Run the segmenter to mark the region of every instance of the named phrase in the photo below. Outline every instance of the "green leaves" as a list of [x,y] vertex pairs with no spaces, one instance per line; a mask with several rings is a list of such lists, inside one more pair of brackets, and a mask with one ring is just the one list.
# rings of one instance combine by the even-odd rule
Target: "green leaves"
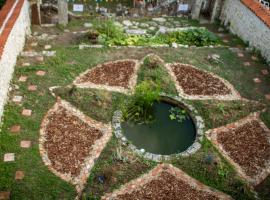
[[183,109],[178,107],[172,107],[169,111],[170,113],[169,118],[172,120],[176,120],[180,123],[181,123],[188,118],[188,116],[186,110]]

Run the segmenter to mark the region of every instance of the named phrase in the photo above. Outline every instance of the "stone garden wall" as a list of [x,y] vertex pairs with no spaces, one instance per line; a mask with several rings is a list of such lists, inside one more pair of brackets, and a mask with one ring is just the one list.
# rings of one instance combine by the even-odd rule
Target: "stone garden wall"
[[263,8],[257,1],[245,0],[225,0],[221,15],[221,20],[224,24],[229,26],[231,32],[237,35],[245,41],[248,42],[251,47],[255,47],[256,49],[260,50],[262,55],[270,62],[270,11]]
[[8,0],[0,12],[0,122],[3,112],[4,104],[5,104],[7,97],[9,85],[14,69],[16,63],[17,57],[22,50],[24,45],[25,41],[26,34],[30,33],[29,3],[27,0]]

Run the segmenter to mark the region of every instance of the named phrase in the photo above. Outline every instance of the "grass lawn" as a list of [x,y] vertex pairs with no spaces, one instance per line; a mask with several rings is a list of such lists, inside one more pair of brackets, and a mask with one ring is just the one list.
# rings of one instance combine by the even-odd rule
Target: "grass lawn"
[[[263,121],[270,127],[270,101],[265,100],[265,94],[270,94],[270,76],[265,76],[260,72],[267,67],[263,62],[250,60],[251,54],[246,52],[244,60],[227,48],[207,48],[203,49],[181,48],[176,49],[170,48],[105,48],[97,49],[93,48],[78,50],[78,41],[68,45],[57,45],[57,41],[53,48],[57,52],[56,57],[46,59],[43,64],[33,64],[28,67],[16,66],[12,86],[13,90],[9,94],[11,100],[14,95],[23,95],[22,105],[17,105],[10,101],[6,104],[0,136],[0,191],[11,191],[11,199],[74,199],[76,195],[75,188],[50,172],[41,160],[38,143],[39,135],[39,127],[44,116],[55,102],[55,98],[51,95],[48,88],[54,86],[61,86],[54,92],[61,97],[69,102],[94,119],[105,122],[110,122],[114,110],[119,109],[119,103],[126,95],[91,89],[82,89],[66,88],[78,75],[88,69],[104,62],[121,59],[141,59],[149,53],[154,53],[160,56],[166,63],[179,62],[195,65],[200,68],[214,73],[229,81],[243,97],[257,102],[237,101],[188,101],[198,110],[200,115],[205,119],[206,129],[218,127],[242,118],[252,112],[259,111],[266,108],[266,112],[262,116]],[[104,193],[109,192],[127,182],[152,169],[157,164],[146,160],[139,157],[120,145],[114,136],[110,141],[95,164],[83,194],[83,199],[99,199]],[[197,153],[187,158],[177,158],[170,160],[173,164],[203,183],[226,193],[239,200],[254,199],[250,190],[247,186],[237,175],[233,168],[217,151],[210,142],[204,139],[202,147]],[[138,82],[149,79],[162,82],[163,91],[175,95],[176,91],[168,75],[163,68],[159,68],[152,72],[142,66],[138,74]],[[267,199],[270,182],[270,177],[258,190],[263,200]],[[15,153],[15,162],[4,163],[2,158],[6,152]],[[219,54],[222,62],[218,64],[209,62],[207,58],[208,54]],[[19,145],[21,140],[31,140],[33,146],[29,149],[21,149]],[[15,124],[21,125],[22,129],[20,134],[14,135],[8,129]],[[16,170],[24,170],[25,178],[18,182],[14,178]],[[23,108],[31,109],[34,113],[29,117],[23,117],[21,113]],[[37,84],[38,90],[34,92],[27,91],[27,86]],[[35,75],[38,70],[45,70],[47,74],[43,77]],[[21,75],[28,76],[26,84],[18,81]],[[103,175],[107,178],[103,184],[97,180],[99,175]],[[206,158],[210,155],[214,158],[214,162],[208,163]],[[254,83],[253,78],[261,78],[261,84]],[[243,62],[247,60],[251,61],[251,66],[244,66]],[[70,28],[75,30],[79,23],[70,24]],[[23,63],[23,58],[19,58],[18,63]]]

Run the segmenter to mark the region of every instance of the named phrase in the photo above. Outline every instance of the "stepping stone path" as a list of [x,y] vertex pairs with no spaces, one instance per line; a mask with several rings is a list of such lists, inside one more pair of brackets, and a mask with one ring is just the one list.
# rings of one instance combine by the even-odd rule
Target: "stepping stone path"
[[25,140],[24,140],[20,142],[20,147],[23,148],[30,148],[31,146],[31,141]]
[[4,162],[10,162],[15,161],[15,154],[13,153],[7,153],[5,154],[4,155]]
[[13,102],[17,103],[21,103],[23,97],[21,96],[14,96],[12,100]]
[[265,70],[261,70],[261,73],[264,75],[268,75],[269,73],[267,69],[263,69]]
[[35,47],[39,44],[35,42],[33,43],[31,43],[32,48],[33,47]]
[[226,39],[223,39],[224,44],[225,43],[229,43],[230,42]]
[[24,178],[25,174],[23,171],[16,171],[15,174],[15,180],[22,180]]
[[266,125],[261,121],[259,117],[259,113],[254,113],[236,122],[217,128],[210,130],[206,132],[206,136],[214,145],[225,158],[233,165],[240,176],[248,181],[251,185],[255,186],[261,183],[270,173],[270,131]]
[[91,23],[84,23],[84,27],[86,28],[90,28],[94,25]]
[[32,85],[28,86],[28,91],[37,91],[37,86],[35,85]]
[[[192,199],[209,200],[217,199],[222,200],[232,200],[232,198],[225,194],[207,186],[194,179],[185,173],[181,170],[169,164],[160,164],[148,173],[124,185],[119,189],[111,193],[104,195],[100,200],[112,200],[151,199],[175,199],[188,200]],[[181,198],[178,196],[181,195]]]
[[39,62],[43,62],[44,61],[44,57],[42,56],[38,56],[34,59]]
[[261,80],[259,78],[255,78],[253,79],[255,83],[261,83]]
[[44,76],[46,73],[46,71],[40,70],[36,72],[36,75],[40,76]]
[[0,191],[0,200],[9,200],[10,198],[10,192],[8,191]]
[[11,133],[15,133],[18,134],[21,130],[21,126],[19,125],[15,125],[11,127],[10,130]]
[[254,56],[253,56],[250,58],[254,61],[258,61],[258,57]]
[[28,109],[23,109],[22,114],[23,116],[27,116],[28,117],[32,115],[32,110]]
[[20,76],[19,81],[20,82],[26,82],[28,77],[26,76]]

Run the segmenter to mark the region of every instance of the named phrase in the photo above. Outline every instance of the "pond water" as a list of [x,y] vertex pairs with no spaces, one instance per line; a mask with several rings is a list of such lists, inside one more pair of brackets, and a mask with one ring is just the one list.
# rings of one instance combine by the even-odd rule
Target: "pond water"
[[139,124],[132,122],[122,122],[122,129],[123,133],[129,141],[139,149],[144,149],[148,152],[156,154],[167,155],[178,153],[185,151],[188,147],[192,145],[195,140],[196,136],[196,130],[195,125],[191,117],[188,117],[180,123],[176,120],[171,120],[169,116],[171,108],[177,106],[164,102],[158,102],[153,104],[153,114],[155,119],[152,123],[148,124]]

